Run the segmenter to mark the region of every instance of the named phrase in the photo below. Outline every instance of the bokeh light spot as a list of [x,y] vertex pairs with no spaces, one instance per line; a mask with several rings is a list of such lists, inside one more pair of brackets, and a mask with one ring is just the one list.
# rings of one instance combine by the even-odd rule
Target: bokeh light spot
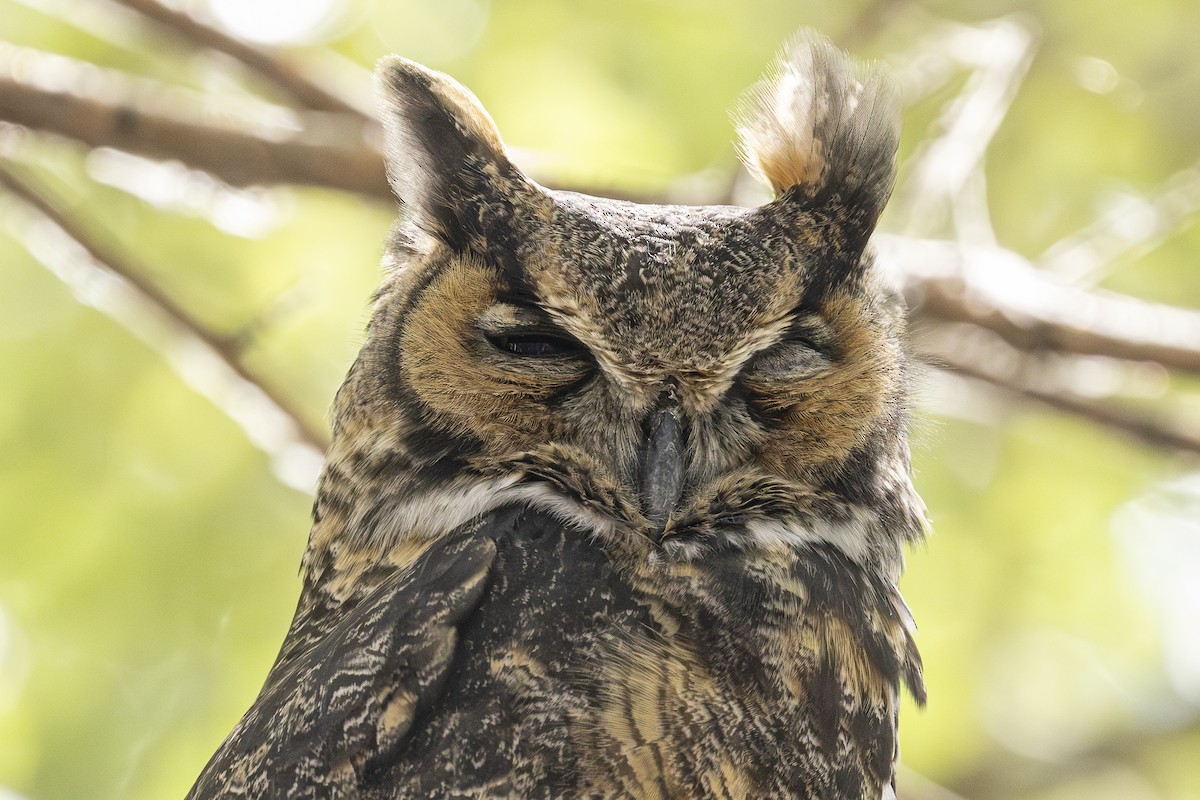
[[312,41],[331,19],[339,0],[208,0],[210,9],[220,25],[234,35],[251,41],[269,44]]

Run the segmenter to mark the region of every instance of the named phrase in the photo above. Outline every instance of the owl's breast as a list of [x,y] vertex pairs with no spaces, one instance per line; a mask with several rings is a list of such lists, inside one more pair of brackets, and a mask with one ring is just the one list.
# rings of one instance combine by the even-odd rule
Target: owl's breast
[[443,797],[451,785],[464,797],[846,797],[877,796],[890,778],[894,753],[896,679],[873,662],[857,632],[870,622],[838,624],[825,604],[796,582],[797,565],[754,563],[724,557],[712,563],[631,569],[614,564],[593,538],[539,511],[513,507],[492,513],[476,534],[494,538],[497,550],[488,588],[475,614],[460,628],[454,667],[444,679],[440,702],[393,765],[379,777],[380,797]]
[[440,701],[431,718],[422,720],[403,753],[376,781],[380,798],[504,797],[563,798],[579,796],[587,781],[580,759],[580,728],[592,713],[590,692],[612,640],[651,624],[649,610],[602,549],[589,536],[542,512],[515,506],[489,513],[473,535],[493,538],[497,550],[486,591],[474,615],[460,626],[453,667],[444,678]]

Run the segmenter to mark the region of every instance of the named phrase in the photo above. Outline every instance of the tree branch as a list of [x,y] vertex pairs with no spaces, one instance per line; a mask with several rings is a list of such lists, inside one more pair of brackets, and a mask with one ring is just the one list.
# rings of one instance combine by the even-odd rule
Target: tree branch
[[343,115],[305,115],[262,103],[239,109],[229,101],[160,84],[36,50],[0,45],[0,120],[69,137],[93,147],[113,147],[157,159],[178,159],[234,185],[289,183],[330,187],[390,199],[380,154],[367,145],[362,119]]
[[345,147],[312,140],[317,137],[276,127],[258,131],[242,130],[222,120],[204,119],[200,113],[134,91],[132,85],[111,84],[102,97],[85,94],[77,88],[49,88],[11,74],[0,74],[0,119],[23,126],[62,135],[93,147],[112,147],[156,159],[177,159],[235,186],[287,183],[335,188],[381,199],[391,199],[381,155],[360,140]]
[[200,47],[215,50],[230,56],[252,72],[264,78],[302,106],[311,110],[350,114],[366,121],[370,118],[359,109],[310,80],[290,64],[266,50],[244,42],[200,21],[189,14],[171,9],[155,0],[110,0],[136,12],[179,37]]
[[[370,144],[361,118],[330,114],[293,116],[291,125],[250,122],[227,113],[204,113],[212,98],[157,84],[26,48],[7,48],[18,52],[10,53],[0,46],[0,120],[72,139],[91,147],[110,147],[153,159],[177,160],[234,186],[285,184],[314,186],[349,192],[394,204],[395,199],[388,184],[382,154]],[[665,201],[661,198],[610,188],[566,186],[550,179],[542,181],[555,187],[639,202]],[[263,106],[263,112],[279,112],[279,108]]]
[[1028,356],[1020,356],[1022,369],[1003,371],[981,366],[990,359],[968,358],[944,348],[923,352],[923,358],[929,365],[988,384],[1011,394],[1030,399],[1054,409],[1124,433],[1154,447],[1200,455],[1200,433],[1171,425],[1157,416],[1120,409],[1110,405],[1082,399],[1061,391],[1040,387],[1027,374],[1034,365],[1030,364]]
[[[983,228],[990,237],[990,225],[986,217],[986,203],[961,204],[962,194],[974,177],[982,182],[982,167],[986,152],[1020,87],[1032,59],[1035,41],[1031,32],[1014,19],[1002,18],[977,26],[955,25],[945,44],[959,63],[974,66],[962,92],[948,103],[934,126],[939,132],[923,143],[914,155],[908,177],[897,190],[898,205],[903,209],[903,229],[911,235],[929,235],[939,232],[944,222],[950,222],[952,228]],[[967,210],[983,212],[983,221],[958,219]]]
[[1092,285],[1102,278],[1115,261],[1132,252],[1151,249],[1174,231],[1193,221],[1200,210],[1200,163],[1172,175],[1156,193],[1149,197],[1127,196],[1114,203],[1092,223],[1048,248],[1038,262],[1043,269],[1077,285]]
[[[203,353],[226,371],[223,376],[177,364],[188,383],[196,384],[198,371],[229,385],[219,388],[211,386],[198,387],[241,425],[253,442],[277,458],[297,456],[295,444],[313,449],[307,460],[319,459],[328,442],[327,433],[309,424],[291,401],[250,369],[235,338],[213,331],[148,280],[124,258],[102,243],[68,216],[43,192],[5,166],[0,165],[0,186],[52,226],[54,232],[76,246],[77,252],[68,253],[62,247],[40,247],[35,239],[23,239],[31,254],[87,300],[160,350],[177,361]],[[107,292],[90,291],[88,270],[97,271],[110,280]],[[266,426],[268,434],[249,423],[261,423],[263,410],[275,417],[275,424]],[[147,326],[147,318],[163,323],[170,341],[164,341],[159,331]],[[248,411],[243,406],[257,398],[266,402]],[[238,387],[252,389],[249,394]],[[229,408],[240,403],[242,408]]]
[[1056,283],[1015,252],[997,247],[967,246],[881,234],[875,238],[884,266],[894,271],[916,316],[938,321],[968,322],[996,333],[1015,348],[1035,352],[1053,351],[1158,363],[1167,368],[1200,374],[1200,312]]

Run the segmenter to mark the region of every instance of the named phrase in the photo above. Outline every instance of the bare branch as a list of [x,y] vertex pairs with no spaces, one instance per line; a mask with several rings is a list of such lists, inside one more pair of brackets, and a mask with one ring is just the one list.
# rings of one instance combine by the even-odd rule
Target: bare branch
[[1157,193],[1150,197],[1127,195],[1114,202],[1099,218],[1073,235],[1060,240],[1048,249],[1039,260],[1042,268],[1078,285],[1093,285],[1103,277],[1114,262],[1128,254],[1148,251],[1159,244],[1173,232],[1193,221],[1200,212],[1200,163],[1174,174]]
[[[987,210],[976,203],[962,209],[957,201],[974,174],[981,171],[986,151],[1020,86],[1032,59],[1034,38],[1030,31],[1014,20],[1006,18],[975,27],[956,26],[948,42],[960,63],[971,64],[974,68],[962,92],[948,104],[936,124],[939,132],[925,143],[913,157],[913,164],[907,180],[898,190],[899,205],[905,212],[904,230],[910,234],[927,235],[939,232],[943,223],[950,221],[961,227],[956,217],[964,210]],[[967,220],[968,228],[991,230],[985,221]]]
[[[962,71],[961,59],[955,55],[952,43],[961,36],[961,25],[942,18],[933,18],[926,21],[924,25],[930,32],[903,49],[888,55],[889,72],[900,86],[902,99],[906,106],[918,103],[944,87]],[[916,7],[910,9],[910,13],[922,13],[924,9]]]
[[0,164],[0,185],[35,214],[37,225],[26,226],[18,235],[33,255],[73,289],[82,301],[99,308],[164,355],[188,383],[196,387],[242,427],[251,441],[275,458],[277,470],[287,473],[289,485],[301,486],[314,477],[304,471],[319,460],[328,442],[327,433],[310,425],[291,401],[248,368],[242,350],[235,339],[212,330],[150,282],[126,260],[71,219],[45,193]]
[[982,365],[993,359],[968,358],[947,348],[924,352],[923,358],[932,366],[989,384],[1008,393],[1033,400],[1054,409],[1127,434],[1151,446],[1200,455],[1200,432],[1185,429],[1171,424],[1159,416],[1136,412],[1076,397],[1062,390],[1039,386],[1038,382],[1030,379],[1030,374],[1037,366],[1029,356],[1017,356],[1017,368],[1004,370]]
[[[266,105],[256,106],[263,115],[280,118],[271,123],[244,119],[258,115],[254,107],[232,115],[227,108],[212,109],[212,98],[45,53],[0,43],[0,121],[60,135],[93,147],[109,147],[154,159],[177,160],[234,186],[283,184],[306,185],[342,190],[391,203],[396,202],[387,182],[383,159],[359,118],[333,114],[306,115]],[[638,202],[667,202],[664,198],[624,191],[617,187],[571,186],[534,174],[535,179],[554,187]],[[534,157],[515,148],[509,152],[518,163]]]
[[[1185,337],[1200,324],[1200,314],[1176,308],[1163,308],[1163,312],[1179,318],[1179,331],[1157,336],[1152,328],[1166,328],[1161,323],[1121,334],[1106,330],[1105,326],[1082,321],[1084,316],[1097,321],[1104,308],[1119,308],[1119,313],[1135,313],[1146,318],[1155,310],[1127,297],[1092,297],[1082,301],[1097,307],[1090,312],[1079,308],[1080,314],[1069,313],[1052,316],[1030,314],[1027,309],[1000,306],[977,297],[967,282],[956,278],[921,280],[918,290],[921,298],[916,314],[942,320],[971,323],[995,332],[1012,345],[1026,351],[1039,352],[1053,351],[1086,355],[1099,355],[1128,360],[1155,362],[1173,369],[1200,373],[1200,339],[1193,339],[1194,344],[1187,344]],[[1140,306],[1136,309],[1128,309],[1135,304]]]
[[902,284],[915,316],[947,321],[966,322],[991,330],[1015,347],[1029,351],[1049,351],[1156,362],[1171,369],[1200,374],[1200,312],[1056,283],[1018,254],[998,247],[961,246],[950,243],[882,235],[876,237],[884,266],[894,271],[898,282]]
[[[361,124],[353,121],[347,130],[324,115],[325,130],[303,126],[237,124],[226,115],[205,114],[203,97],[164,87],[150,92],[145,82],[134,82],[112,72],[72,67],[70,61],[22,49],[17,57],[0,60],[0,120],[62,135],[93,147],[111,147],[158,159],[177,159],[237,186],[280,183],[311,185],[345,190],[383,199],[391,199],[381,155],[365,143]],[[342,139],[346,144],[331,144],[329,139]]]
[[198,46],[222,52],[236,60],[249,70],[265,79],[304,107],[316,111],[326,111],[354,115],[365,121],[370,118],[359,109],[315,83],[277,55],[233,37],[216,28],[206,24],[186,13],[172,9],[154,0],[110,0],[137,12],[177,36]]

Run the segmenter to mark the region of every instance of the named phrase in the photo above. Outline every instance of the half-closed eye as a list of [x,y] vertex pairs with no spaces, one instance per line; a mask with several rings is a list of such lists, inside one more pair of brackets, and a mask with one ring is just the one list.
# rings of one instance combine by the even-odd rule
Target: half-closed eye
[[833,333],[824,321],[813,315],[800,315],[789,326],[779,341],[757,354],[747,363],[744,373],[748,381],[786,382],[800,380],[825,371],[833,366]]
[[567,336],[538,330],[516,331],[499,334],[488,334],[487,338],[492,345],[502,352],[519,357],[532,358],[548,358],[580,356],[584,354],[585,348],[577,341]]
[[484,310],[476,320],[476,325],[491,346],[504,355],[515,359],[554,360],[578,359],[586,356],[589,352],[583,344],[560,327],[544,312],[537,308],[506,302],[500,302]]

